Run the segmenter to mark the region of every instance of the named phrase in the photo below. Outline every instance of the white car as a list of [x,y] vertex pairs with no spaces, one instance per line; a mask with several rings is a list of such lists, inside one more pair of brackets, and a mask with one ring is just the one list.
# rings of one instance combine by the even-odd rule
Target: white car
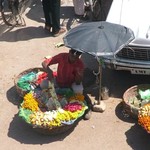
[[133,74],[139,74],[150,75],[150,7],[150,0],[113,0],[112,4],[107,17],[106,21],[123,25],[133,30],[135,37],[135,39],[125,47],[122,49],[112,57],[108,57],[108,56],[104,58],[104,61],[107,67],[117,70],[127,70],[131,72]]

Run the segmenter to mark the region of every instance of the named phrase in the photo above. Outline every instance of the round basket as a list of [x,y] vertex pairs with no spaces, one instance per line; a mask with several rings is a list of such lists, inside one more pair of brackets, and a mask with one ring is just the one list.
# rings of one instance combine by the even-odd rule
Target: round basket
[[35,131],[41,134],[48,135],[56,135],[64,133],[68,131],[73,131],[73,130],[77,125],[79,121],[83,118],[84,112],[83,115],[82,115],[74,121],[71,123],[67,124],[63,124],[63,123],[59,126],[49,128],[47,127],[36,126],[27,122],[21,118],[21,120],[27,124],[29,126]]
[[43,68],[31,68],[29,69],[28,69],[20,73],[20,74],[15,77],[14,82],[16,89],[18,93],[21,97],[25,97],[23,96],[29,92],[30,91],[27,91],[19,87],[17,83],[18,83],[18,81],[22,76],[31,72],[33,72],[37,73],[41,71],[44,72]]
[[[19,115],[27,124],[33,128],[33,130],[37,131],[39,133],[47,135],[55,135],[63,133],[68,131],[74,128],[77,124],[84,114],[87,106],[85,104],[85,107],[81,113],[79,114],[78,118],[74,119],[69,122],[64,122],[62,121],[60,125],[61,126],[49,126],[51,127],[44,126],[40,126],[40,124],[35,125],[35,124],[30,123],[23,118],[24,114],[27,118],[28,117],[30,116],[26,116],[29,114],[25,112],[23,112],[29,108],[25,109],[22,109],[19,114]],[[28,95],[29,91],[26,91],[21,88],[17,85],[18,81],[22,76],[31,72],[35,72],[36,73],[40,72],[44,72],[43,68],[33,68],[26,70],[21,73],[16,77],[14,81],[17,91],[21,97],[24,97],[27,93]],[[20,108],[19,111],[21,108],[20,106]],[[45,112],[44,110],[43,112]],[[41,110],[42,112],[42,109]]]
[[139,107],[137,107],[129,103],[129,100],[134,98],[137,97],[138,97],[138,92],[139,88],[141,90],[145,90],[150,89],[150,84],[139,84],[141,85],[137,85],[133,86],[126,90],[124,94],[123,95],[123,102],[122,100],[124,110],[132,117],[136,119],[138,119],[138,115]]
[[33,127],[33,130],[41,134],[48,135],[57,135],[65,133],[65,132],[73,130],[78,123],[79,121],[79,119],[78,119],[72,124],[68,125],[64,125],[57,127],[49,129],[47,128]]

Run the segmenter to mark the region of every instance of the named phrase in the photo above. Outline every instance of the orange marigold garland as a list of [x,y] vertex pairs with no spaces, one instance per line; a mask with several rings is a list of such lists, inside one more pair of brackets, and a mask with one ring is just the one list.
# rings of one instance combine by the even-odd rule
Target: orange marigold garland
[[149,134],[150,132],[150,103],[148,104],[147,104],[141,107],[139,111],[138,120],[139,125],[141,125]]
[[83,94],[77,93],[75,95],[70,97],[69,100],[69,101],[76,100],[80,101],[84,101],[85,98]]

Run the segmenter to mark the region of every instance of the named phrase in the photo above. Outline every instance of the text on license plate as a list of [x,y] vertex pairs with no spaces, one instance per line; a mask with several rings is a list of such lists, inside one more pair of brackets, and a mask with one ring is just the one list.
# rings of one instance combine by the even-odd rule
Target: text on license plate
[[141,74],[146,75],[150,75],[150,70],[140,69],[131,69],[131,74],[140,74],[143,75]]

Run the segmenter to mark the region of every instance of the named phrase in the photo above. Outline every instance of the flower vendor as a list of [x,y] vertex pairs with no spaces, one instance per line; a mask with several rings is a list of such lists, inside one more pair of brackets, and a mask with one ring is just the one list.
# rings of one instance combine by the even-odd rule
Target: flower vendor
[[[77,51],[73,49],[70,49],[68,53],[61,53],[52,57],[52,58],[47,59],[42,62],[42,65],[46,73],[48,73],[48,77],[50,81],[54,81],[56,89],[57,87],[62,88],[72,88],[72,90],[76,93],[83,93],[83,87],[82,82],[84,70],[84,64],[80,58],[82,52]],[[55,65],[53,64],[58,64],[57,70],[57,74],[54,75],[53,71],[50,68],[51,65]],[[88,117],[89,119],[89,115],[87,112]]]
[[42,65],[44,69],[48,74],[49,79],[52,80],[53,76],[52,71],[49,67],[49,66],[54,64],[58,64],[56,79],[56,83],[58,87],[65,88],[70,88],[74,82],[77,85],[82,86],[81,82],[82,82],[83,77],[84,65],[81,59],[80,60],[80,56],[82,53],[71,49],[69,52],[70,53],[61,53],[51,58],[45,60],[42,64]]

